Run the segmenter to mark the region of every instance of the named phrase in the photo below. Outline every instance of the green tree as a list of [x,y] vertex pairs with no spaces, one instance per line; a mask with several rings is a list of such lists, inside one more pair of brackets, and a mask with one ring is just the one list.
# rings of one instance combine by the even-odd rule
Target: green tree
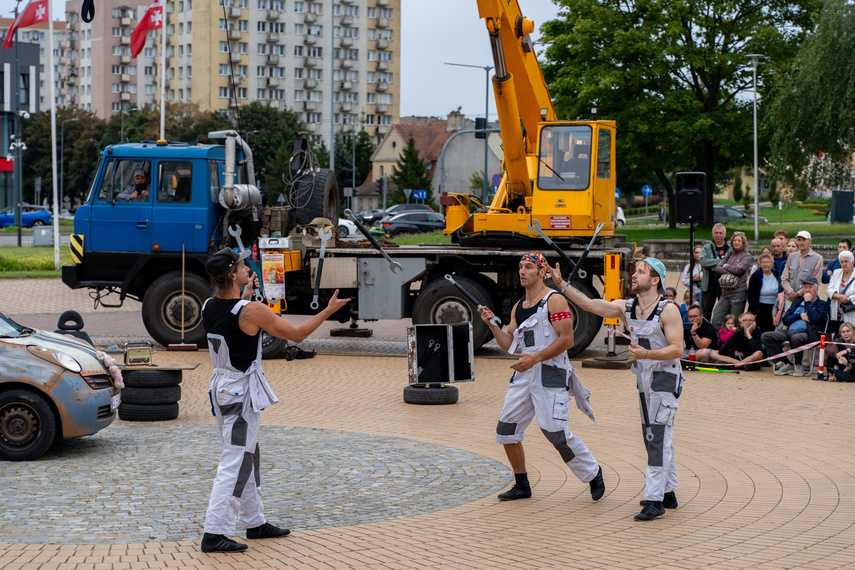
[[251,148],[258,183],[265,187],[284,173],[288,168],[288,162],[274,163],[269,159],[279,153],[280,147],[285,146],[288,152],[288,159],[293,148],[295,132],[305,129],[300,116],[291,110],[282,110],[254,101],[252,103],[242,106],[236,118],[235,127]]
[[741,203],[743,196],[743,180],[741,170],[740,168],[736,170],[733,179],[733,200],[737,203]]
[[[672,174],[679,170],[697,170],[707,173],[707,197],[712,197],[717,176],[745,163],[751,154],[752,118],[747,96],[754,89],[747,54],[761,53],[784,65],[791,58],[806,29],[811,29],[811,11],[820,0],[794,0],[761,4],[748,0],[704,0],[689,3],[664,0],[558,0],[562,8],[559,19],[544,23],[541,30],[548,45],[544,70],[559,117],[587,117],[591,107],[596,107],[600,117],[618,121],[617,152],[622,164],[637,173],[633,178],[639,180],[652,173],[673,200]],[[707,222],[712,223],[712,199],[707,199]],[[675,209],[671,209],[670,226],[676,226]]]
[[823,184],[833,189],[853,180],[852,157],[855,147],[855,47],[855,5],[845,0],[828,0],[824,6],[814,33],[807,37],[797,55],[793,67],[781,71],[775,81],[770,98],[772,102],[764,124],[765,129],[770,135],[770,145],[773,151],[770,155],[773,173],[796,188],[796,195],[805,196],[807,188]]
[[356,166],[355,171],[355,185],[359,186],[363,183],[372,167],[371,157],[375,149],[372,139],[363,128],[355,137],[350,133],[337,133],[335,139],[335,172],[341,188],[353,186],[354,172],[353,166],[355,149]]
[[480,196],[483,188],[484,173],[482,169],[471,174],[469,180],[469,185],[468,187],[471,193],[477,196]]
[[[414,138],[410,136],[404,149],[397,161],[390,178],[397,187],[389,199],[391,205],[404,203],[408,200],[402,189],[424,189],[431,190],[431,181],[424,160],[420,158],[419,153],[416,148]],[[428,203],[433,204],[428,191],[429,198]]]
[[780,199],[777,180],[770,180],[770,185],[766,197],[767,200],[771,201],[774,207]]

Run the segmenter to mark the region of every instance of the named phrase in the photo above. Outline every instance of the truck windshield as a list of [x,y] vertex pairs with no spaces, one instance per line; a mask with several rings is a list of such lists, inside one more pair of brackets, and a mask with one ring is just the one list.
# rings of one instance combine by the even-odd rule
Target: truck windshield
[[587,189],[590,185],[592,128],[586,125],[567,125],[563,126],[549,126],[541,129],[540,140],[540,157],[538,170],[537,187],[542,190],[570,190],[575,191]]

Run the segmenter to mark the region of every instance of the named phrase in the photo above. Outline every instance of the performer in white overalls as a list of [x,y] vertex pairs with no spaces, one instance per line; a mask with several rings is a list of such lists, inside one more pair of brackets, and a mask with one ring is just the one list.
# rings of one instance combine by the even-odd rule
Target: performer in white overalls
[[261,365],[261,329],[278,338],[301,342],[325,320],[349,301],[337,299],[337,290],[326,308],[299,327],[295,327],[275,314],[266,304],[249,301],[257,284],[255,276],[243,261],[251,253],[246,249],[241,255],[227,247],[212,256],[205,263],[214,288],[213,296],[203,304],[202,314],[214,370],[210,380],[210,400],[223,448],[208,507],[201,546],[202,552],[232,552],[244,550],[248,547],[227,537],[234,534],[238,517],[247,528],[247,539],[272,538],[288,535],[290,531],[267,523],[264,516],[260,487],[258,434],[261,410],[278,402],[264,375]]
[[[636,298],[628,300],[620,299],[610,302],[599,299],[591,299],[574,288],[567,288],[568,298],[581,309],[592,312],[607,318],[620,318],[630,331],[632,339],[629,350],[635,361],[633,368],[637,375],[644,441],[648,456],[643,509],[634,519],[646,521],[665,514],[664,508],[677,508],[676,491],[677,486],[676,465],[672,440],[673,425],[683,378],[679,361],[682,354],[682,320],[676,305],[660,296],[665,291],[662,283],[666,275],[664,264],[655,258],[647,258],[638,264],[632,279],[632,292],[636,293]],[[563,287],[559,267],[550,270],[559,287]]]
[[520,280],[527,293],[513,308],[511,321],[506,332],[489,321],[495,316],[488,307],[479,307],[482,318],[489,326],[499,345],[510,354],[521,356],[511,367],[514,371],[496,431],[496,442],[503,444],[515,476],[515,484],[511,489],[499,495],[499,500],[512,500],[532,497],[522,444],[525,430],[535,415],[542,432],[557,450],[566,464],[581,481],[589,483],[592,497],[596,502],[603,496],[605,489],[601,468],[582,441],[568,429],[570,398],[574,396],[577,407],[594,420],[593,413],[588,403],[590,392],[579,381],[566,353],[573,344],[573,329],[567,300],[545,284],[548,265],[542,254],[534,252],[523,256],[520,262]]

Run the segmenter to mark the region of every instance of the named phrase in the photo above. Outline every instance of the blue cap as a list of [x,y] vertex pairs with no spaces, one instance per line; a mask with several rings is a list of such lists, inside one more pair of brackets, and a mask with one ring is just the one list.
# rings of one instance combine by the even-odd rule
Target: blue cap
[[651,257],[647,257],[642,261],[650,266],[653,271],[659,276],[660,280],[658,290],[658,294],[665,294],[664,282],[666,274],[666,270],[664,264],[656,258]]

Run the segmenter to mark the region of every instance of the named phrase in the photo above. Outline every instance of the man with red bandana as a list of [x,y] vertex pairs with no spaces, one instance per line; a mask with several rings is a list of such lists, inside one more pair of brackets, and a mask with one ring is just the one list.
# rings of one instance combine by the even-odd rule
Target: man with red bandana
[[497,443],[503,444],[515,477],[514,487],[498,496],[502,501],[531,498],[531,488],[528,480],[522,443],[525,429],[535,416],[543,434],[554,446],[570,469],[581,481],[589,483],[592,499],[599,500],[605,491],[602,469],[582,441],[568,429],[570,398],[574,397],[578,408],[593,420],[593,413],[588,403],[590,392],[579,381],[566,353],[573,344],[573,327],[567,300],[545,284],[549,264],[540,252],[532,252],[523,256],[519,264],[520,281],[526,295],[515,304],[508,330],[504,331],[489,321],[495,314],[485,306],[479,308],[482,320],[489,326],[496,340],[503,350],[520,358],[511,367],[513,371],[495,436]]

